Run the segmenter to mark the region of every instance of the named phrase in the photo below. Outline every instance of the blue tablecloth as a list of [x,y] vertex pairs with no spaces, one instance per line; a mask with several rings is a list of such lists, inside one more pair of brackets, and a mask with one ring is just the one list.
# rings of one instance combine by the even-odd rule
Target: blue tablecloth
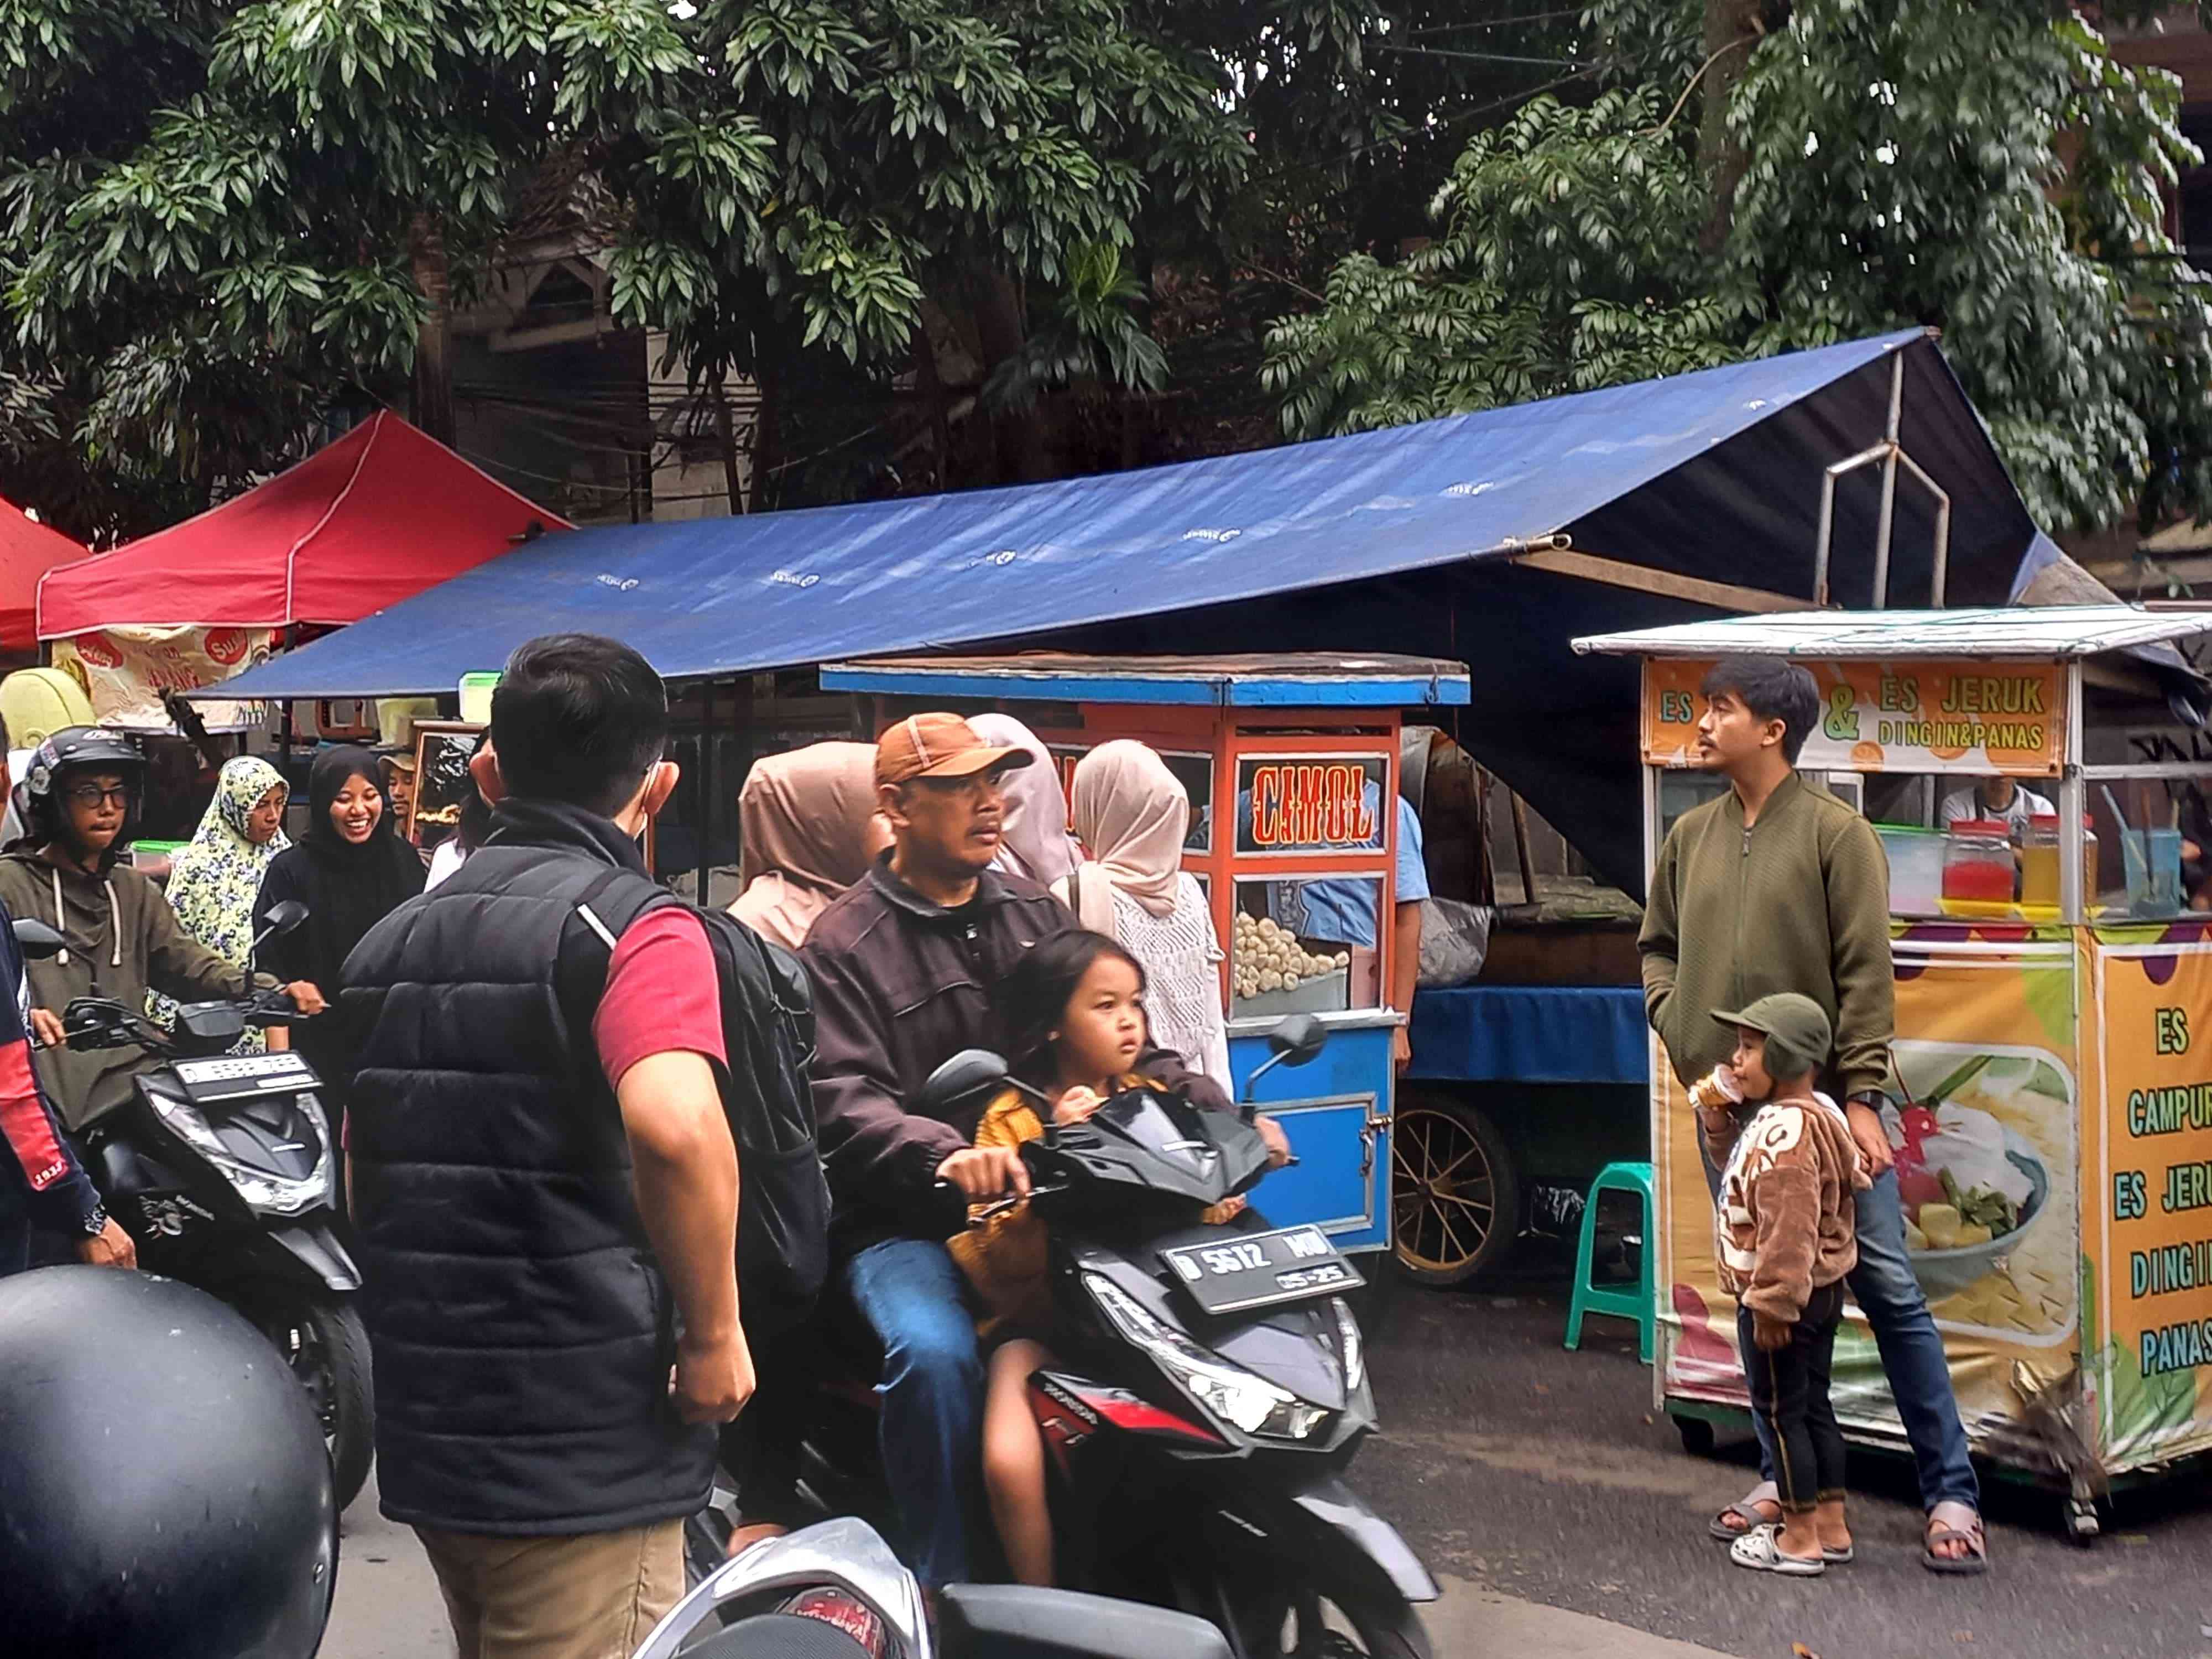
[[1649,1079],[1647,1030],[1640,988],[1624,987],[1495,987],[1479,985],[1417,993],[1411,1025],[1413,1059],[1407,1077],[1416,1079],[1559,1083],[1645,1084]]

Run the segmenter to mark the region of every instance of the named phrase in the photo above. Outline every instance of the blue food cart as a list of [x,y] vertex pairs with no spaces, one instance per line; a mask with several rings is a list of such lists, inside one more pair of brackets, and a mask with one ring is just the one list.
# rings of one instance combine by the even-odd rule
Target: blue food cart
[[1319,1060],[1260,1075],[1254,1099],[1285,1128],[1300,1163],[1268,1178],[1261,1205],[1275,1224],[1319,1224],[1344,1250],[1384,1250],[1391,1245],[1392,1035],[1407,1012],[1390,1006],[1401,711],[1467,703],[1468,672],[1462,664],[1391,656],[1094,657],[1042,655],[890,659],[824,665],[822,688],[875,698],[875,728],[915,708],[1004,708],[1028,723],[1063,763],[1063,781],[1082,753],[1107,740],[1134,738],[1158,750],[1189,793],[1192,809],[1183,865],[1206,891],[1224,950],[1231,1070],[1240,1096],[1268,1054],[1265,1036],[1287,1014],[1310,1013],[1328,1030],[1329,1042]]

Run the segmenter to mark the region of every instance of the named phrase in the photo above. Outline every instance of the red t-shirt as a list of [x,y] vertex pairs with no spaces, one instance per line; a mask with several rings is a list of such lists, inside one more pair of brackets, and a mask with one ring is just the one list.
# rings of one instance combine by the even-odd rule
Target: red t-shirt
[[634,921],[622,934],[611,960],[605,987],[593,1023],[593,1038],[608,1084],[616,1087],[629,1068],[652,1054],[677,1050],[694,1052],[726,1065],[717,975],[711,948],[701,918],[684,908],[665,905]]

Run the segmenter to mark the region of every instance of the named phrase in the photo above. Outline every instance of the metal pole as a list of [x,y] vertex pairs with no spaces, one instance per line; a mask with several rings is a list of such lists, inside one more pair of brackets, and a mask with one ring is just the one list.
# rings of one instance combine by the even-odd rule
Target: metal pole
[[1944,604],[1948,568],[1948,550],[1951,511],[1951,497],[1912,458],[1900,448],[1897,453],[1897,459],[1934,497],[1937,504],[1931,580],[1931,607],[1942,608]]
[[699,744],[698,793],[698,858],[695,900],[703,908],[710,904],[710,885],[713,864],[714,708],[715,682],[710,675],[702,684],[702,709]]
[[1872,595],[1872,608],[1887,609],[1888,574],[1892,549],[1892,534],[1901,418],[1904,363],[1901,355],[1893,360],[1886,436],[1887,453],[1885,461],[1877,529],[1877,542]]
[[2079,658],[2068,661],[2063,678],[2065,750],[2063,758],[2059,800],[2061,823],[2060,909],[2063,921],[2071,927],[2083,923],[2087,897],[2083,890],[2084,826],[2087,796],[2082,772],[2082,714],[2083,674]]
[[1838,473],[1832,467],[1826,471],[1822,483],[1816,543],[1813,599],[1816,606],[1826,607],[1830,602],[1828,582],[1834,499]]

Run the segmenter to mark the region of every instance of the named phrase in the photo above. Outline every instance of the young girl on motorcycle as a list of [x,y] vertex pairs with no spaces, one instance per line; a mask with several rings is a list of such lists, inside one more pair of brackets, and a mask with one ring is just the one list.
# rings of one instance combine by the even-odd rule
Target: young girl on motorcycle
[[[1000,1342],[989,1362],[983,1434],[984,1483],[1011,1571],[1020,1583],[1048,1586],[1054,1583],[1052,1531],[1047,1500],[1043,1443],[1028,1401],[1028,1379],[1053,1358],[1044,1343],[1052,1322],[1047,1229],[1042,1218],[1024,1205],[980,1223],[949,1246],[987,1310],[981,1333]],[[1113,938],[1073,929],[1038,944],[1006,982],[1003,992],[1012,1073],[1050,1101],[1052,1120],[1060,1125],[1081,1121],[1117,1092],[1148,1083],[1132,1069],[1147,1046],[1143,969]],[[972,1140],[977,1147],[1017,1146],[1044,1133],[1043,1109],[1019,1090],[1007,1088],[986,1107]],[[1245,1200],[1234,1197],[1206,1213],[1208,1223],[1227,1221],[1245,1206]]]

